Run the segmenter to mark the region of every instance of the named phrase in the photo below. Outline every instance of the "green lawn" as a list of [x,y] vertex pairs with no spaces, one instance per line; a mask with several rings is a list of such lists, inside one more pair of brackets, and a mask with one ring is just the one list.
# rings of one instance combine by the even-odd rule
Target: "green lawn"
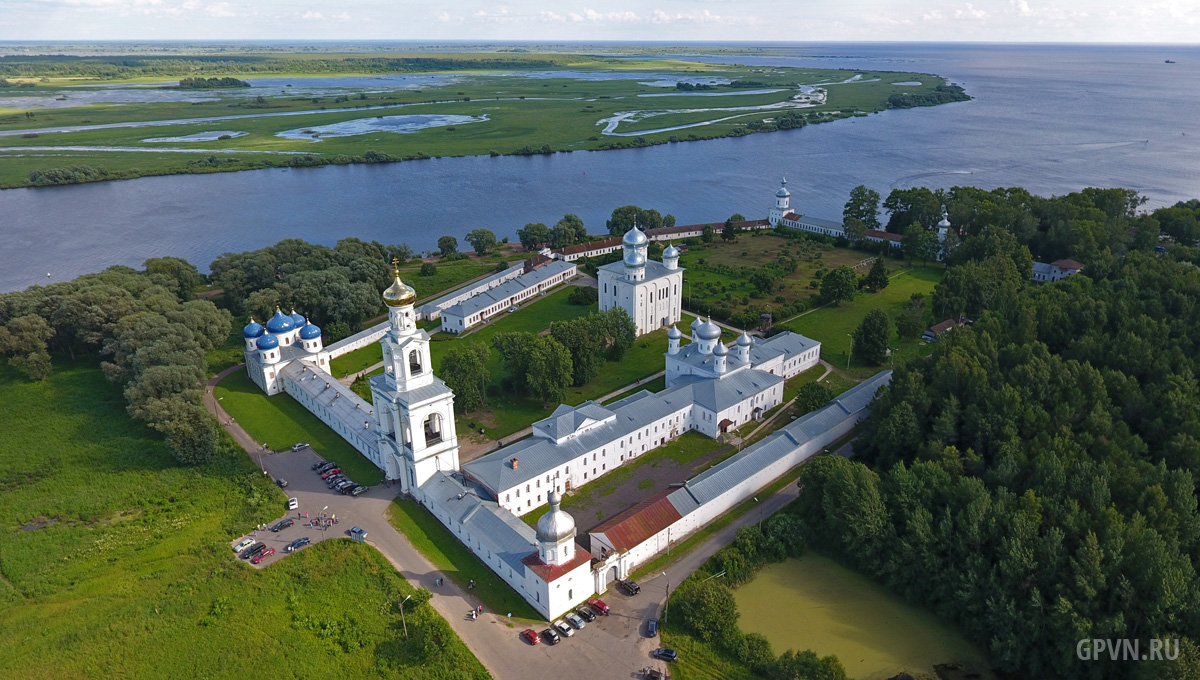
[[159,435],[129,419],[119,387],[108,382],[95,364],[56,359],[56,369],[46,382],[27,383],[6,366],[0,368],[0,530],[0,676],[7,679],[142,678],[179,677],[244,678],[248,662],[297,678],[487,678],[486,672],[447,625],[428,605],[406,610],[411,641],[401,638],[397,598],[414,592],[375,549],[347,540],[332,540],[310,547],[259,572],[235,558],[228,541],[284,512],[285,497],[227,437],[216,460],[199,468],[177,466]]
[[[822,358],[837,367],[845,369],[851,340],[850,336],[871,309],[882,309],[893,319],[904,308],[913,293],[923,293],[929,299],[937,282],[941,280],[943,273],[941,268],[928,267],[907,270],[891,278],[888,287],[877,293],[859,292],[853,302],[844,302],[837,306],[827,306],[813,310],[782,325],[787,329],[822,342]],[[906,358],[926,353],[923,341],[915,340],[900,341],[893,336],[893,347],[900,347],[897,358]]]
[[363,484],[374,485],[383,481],[382,473],[375,465],[289,395],[283,394],[267,397],[249,378],[244,370],[238,370],[226,377],[215,389],[215,394],[224,409],[257,441],[277,450],[286,449],[299,442],[308,442],[315,451],[328,460],[336,460],[352,479]]
[[440,571],[462,588],[466,588],[472,579],[477,584],[470,594],[481,599],[486,609],[494,613],[513,615],[513,623],[522,625],[544,620],[525,600],[483,563],[427,510],[411,500],[397,498],[389,508],[389,521],[399,531]]

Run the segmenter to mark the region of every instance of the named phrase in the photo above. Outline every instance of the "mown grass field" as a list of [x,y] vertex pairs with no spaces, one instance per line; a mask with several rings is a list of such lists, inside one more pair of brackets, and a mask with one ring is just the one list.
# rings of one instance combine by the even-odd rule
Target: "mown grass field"
[[144,678],[180,677],[243,678],[252,665],[260,675],[302,678],[487,678],[487,674],[445,622],[425,605],[406,610],[411,640],[403,640],[397,598],[414,592],[380,554],[350,540],[331,540],[306,549],[258,572],[230,552],[229,540],[283,513],[285,497],[230,440],[216,461],[193,469],[176,465],[158,434],[128,419],[119,387],[109,383],[94,363],[59,362],[49,380],[30,384],[0,365],[0,531],[0,676],[7,679]]
[[[602,136],[600,121],[627,110],[664,112],[617,130],[656,129],[676,121],[693,123],[727,117],[738,112],[686,112],[691,109],[765,105],[789,101],[797,83],[835,83],[859,72],[843,70],[769,69],[672,61],[637,62],[636,67],[616,59],[590,63],[578,58],[560,68],[595,71],[641,70],[677,79],[697,70],[733,80],[745,79],[785,88],[779,93],[710,97],[638,97],[672,90],[629,79],[529,78],[518,71],[504,74],[464,74],[461,80],[419,91],[370,92],[346,87],[349,101],[337,102],[331,97],[289,96],[285,90],[262,90],[263,102],[211,91],[219,101],[147,103],[121,106],[106,104],[37,110],[31,119],[20,113],[0,116],[0,130],[22,130],[144,121],[182,121],[152,128],[111,128],[0,137],[0,187],[26,184],[29,171],[77,164],[102,165],[115,172],[141,175],[250,169],[287,163],[285,151],[357,157],[369,149],[399,157],[507,154],[526,146],[536,150],[547,144],[555,151],[596,150],[629,138]],[[885,109],[888,96],[900,90],[890,83],[917,80],[925,84],[903,91],[928,92],[944,80],[928,74],[888,72],[880,82],[827,85],[828,103],[804,110],[815,123],[822,113],[839,116]],[[352,120],[411,114],[444,114],[488,117],[486,121],[425,129],[407,134],[374,131],[345,137],[285,139],[276,134]],[[721,137],[751,121],[778,116],[781,110],[748,111],[737,120],[645,136],[648,141],[665,141],[673,135],[681,139]],[[230,151],[217,166],[203,163],[205,156],[185,153],[50,149],[61,146],[162,148],[167,147]],[[180,136],[215,130],[246,132],[244,136],[209,142],[152,143],[144,139]],[[242,116],[233,120],[186,122],[216,116]],[[31,151],[3,150],[14,147],[48,147]]]
[[268,397],[251,381],[243,369],[232,373],[219,383],[214,392],[222,407],[257,441],[275,450],[285,450],[300,442],[307,442],[319,454],[328,460],[335,460],[352,479],[362,484],[373,485],[382,482],[382,474],[378,467],[289,395],[281,394]]

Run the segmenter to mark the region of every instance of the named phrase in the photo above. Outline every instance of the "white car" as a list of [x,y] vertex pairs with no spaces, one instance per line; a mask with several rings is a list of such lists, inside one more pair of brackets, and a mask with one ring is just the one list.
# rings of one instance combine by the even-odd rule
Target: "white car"
[[254,544],[254,539],[250,538],[246,538],[233,547],[233,551],[236,553],[240,553],[243,550]]
[[293,497],[288,499],[288,510],[296,510],[298,507],[298,499],[295,497]]
[[565,637],[569,637],[573,636],[575,632],[574,629],[562,620],[558,620],[551,625]]
[[577,629],[583,629],[586,625],[584,620],[574,612],[571,612],[566,614],[564,618],[573,626]]

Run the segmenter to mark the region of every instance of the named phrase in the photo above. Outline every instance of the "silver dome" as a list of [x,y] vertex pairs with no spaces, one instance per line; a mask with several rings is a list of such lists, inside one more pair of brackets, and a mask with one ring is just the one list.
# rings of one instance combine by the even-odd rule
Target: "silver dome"
[[938,228],[950,228],[951,224],[947,217],[944,215],[942,219],[938,224]]
[[750,346],[752,342],[751,338],[744,331],[743,334],[738,338],[737,343],[740,346]]
[[790,192],[786,188],[786,178],[783,178],[781,184],[781,188],[777,191],[776,196],[781,198],[790,196]]
[[648,244],[648,239],[644,232],[643,232],[635,225],[623,236],[623,244],[626,246],[642,246]]
[[725,356],[728,354],[728,350],[726,346],[722,343],[718,343],[714,349],[713,354],[717,356]]
[[646,263],[646,258],[643,254],[636,250],[627,250],[624,256],[624,263],[626,267],[637,268],[644,267]]
[[680,254],[678,249],[674,245],[669,245],[662,253],[663,259],[678,258]]
[[551,491],[547,498],[551,509],[537,521],[536,537],[539,542],[550,543],[556,543],[574,537],[576,532],[575,522],[571,516],[560,509],[561,497],[557,491]]
[[720,337],[722,332],[720,327],[709,319],[696,330],[696,334],[700,339],[707,340],[718,340]]
[[700,317],[697,316],[690,325],[691,329],[692,329],[693,333],[701,326],[703,322]]
[[669,339],[676,340],[680,339],[682,337],[682,333],[673,325],[668,331],[667,336]]

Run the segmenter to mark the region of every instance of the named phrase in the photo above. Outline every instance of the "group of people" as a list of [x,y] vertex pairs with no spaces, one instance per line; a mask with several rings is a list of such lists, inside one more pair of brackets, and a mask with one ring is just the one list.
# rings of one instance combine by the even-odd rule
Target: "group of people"
[[[483,606],[480,605],[468,612],[468,617],[473,621],[477,620],[479,615],[483,614]],[[444,584],[444,577],[437,577],[435,580],[435,586],[439,587]],[[477,582],[472,578],[468,583],[468,589],[473,589]]]

